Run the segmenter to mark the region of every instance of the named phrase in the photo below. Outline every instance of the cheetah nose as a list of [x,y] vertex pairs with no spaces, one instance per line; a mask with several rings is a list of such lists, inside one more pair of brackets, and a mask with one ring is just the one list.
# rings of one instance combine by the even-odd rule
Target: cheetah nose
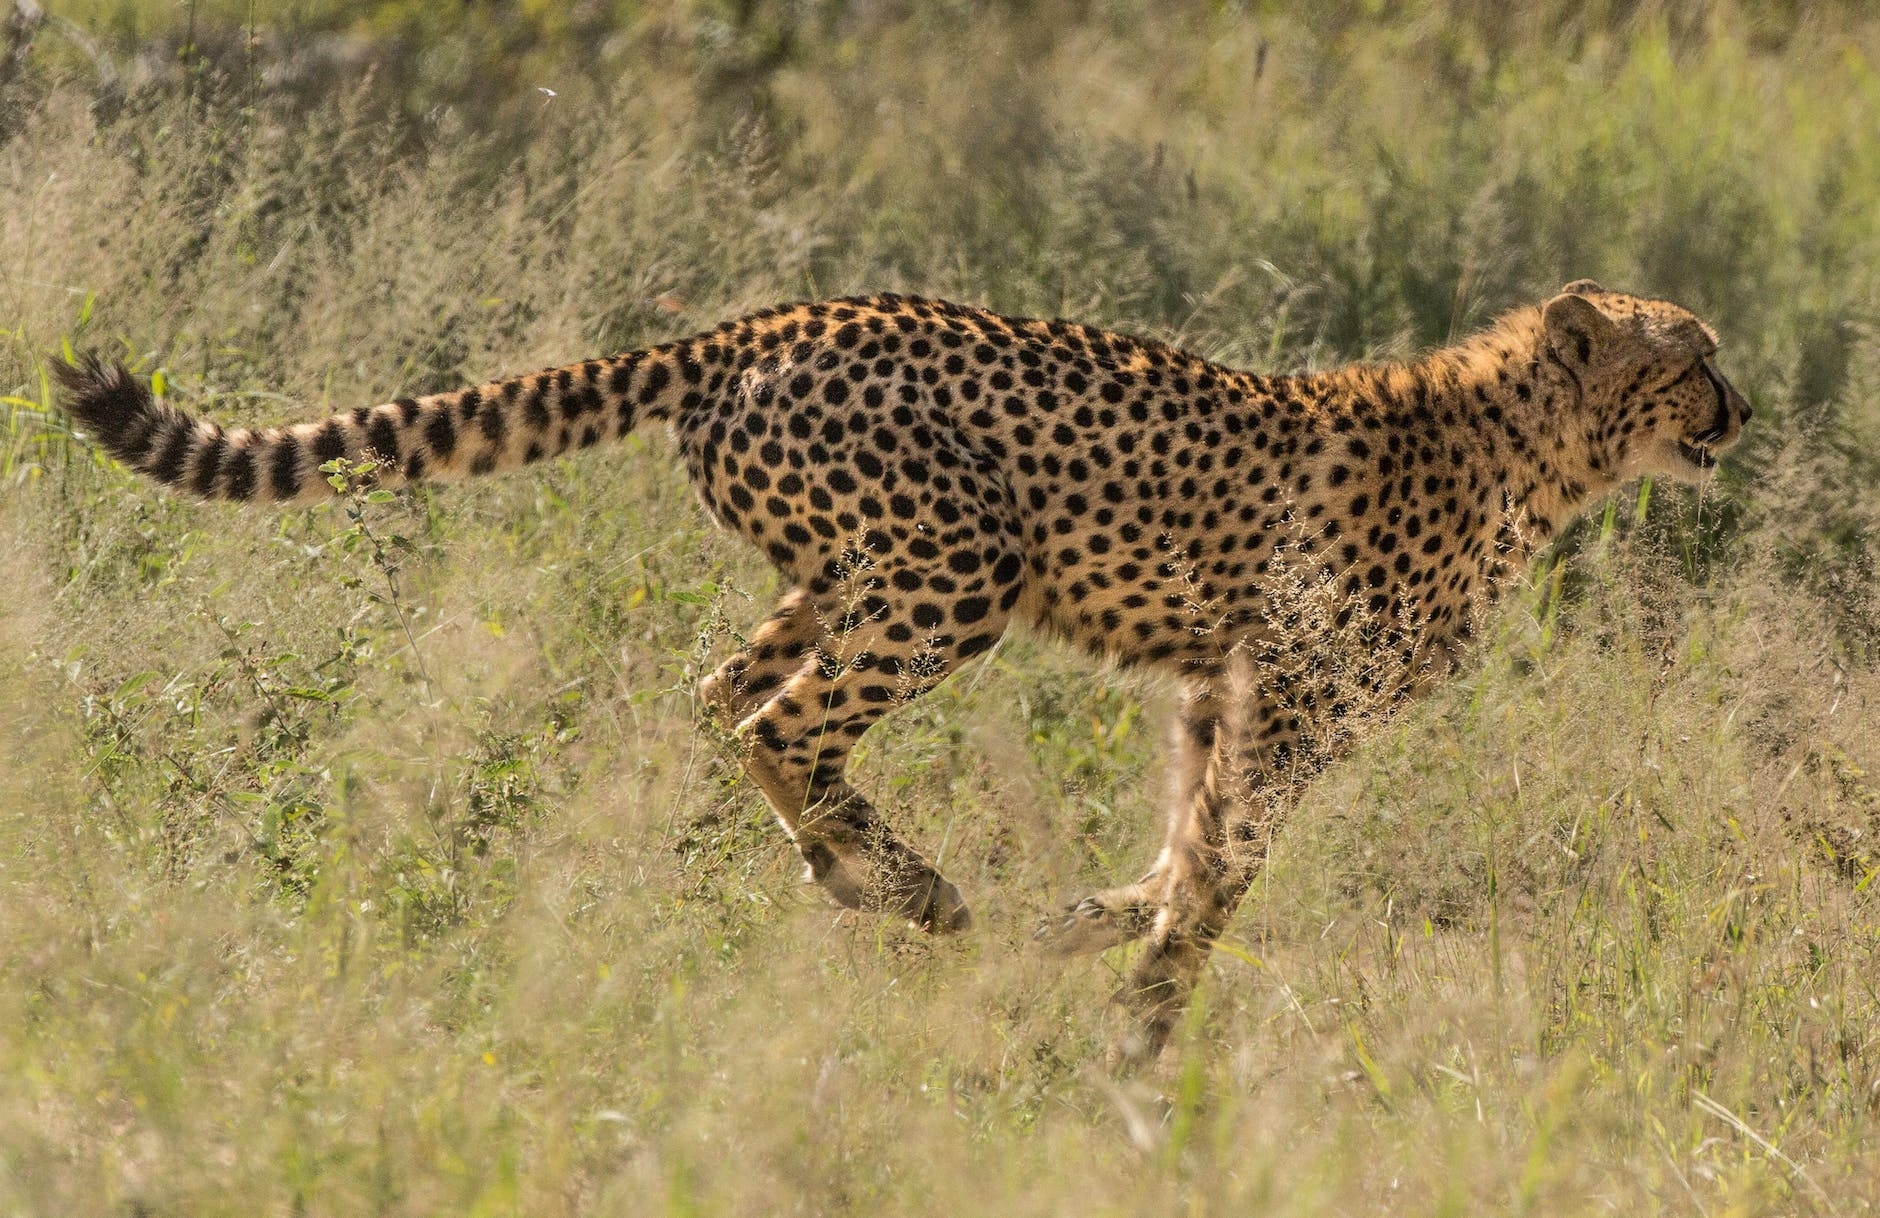
[[1732,384],[1718,376],[1718,380],[1725,394],[1726,416],[1730,413],[1734,413],[1741,423],[1747,423],[1753,412],[1748,398]]
[[1746,396],[1733,385],[1729,385],[1729,399],[1740,417],[1740,421],[1745,423],[1750,419],[1752,412],[1751,404]]

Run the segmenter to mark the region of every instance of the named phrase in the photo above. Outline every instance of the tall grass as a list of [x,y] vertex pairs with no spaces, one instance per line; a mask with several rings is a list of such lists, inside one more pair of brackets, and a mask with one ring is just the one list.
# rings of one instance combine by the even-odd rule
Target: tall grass
[[[62,12],[116,62],[119,87],[50,25],[0,89],[0,581],[0,1207],[22,1212],[1245,1213],[1865,1213],[1880,1210],[1879,614],[1871,485],[1880,419],[1880,27],[1853,5],[1271,5],[710,5],[479,9],[460,29],[409,6],[83,3]],[[224,422],[277,421],[652,342],[782,298],[898,288],[1127,327],[1249,366],[1306,367],[1429,345],[1581,275],[1692,304],[1724,333],[1724,366],[1757,403],[1749,441],[1708,491],[1634,490],[1573,532],[1505,608],[1468,673],[1320,781],[1284,833],[1153,1087],[1116,1087],[1097,1069],[1119,960],[1062,965],[1029,946],[1039,912],[1139,870],[1155,847],[1163,687],[1019,637],[864,740],[860,781],[974,899],[982,927],[957,943],[838,913],[809,889],[725,742],[697,729],[691,687],[776,591],[762,561],[707,526],[660,436],[508,479],[270,515],[162,498],[75,441],[48,400],[44,362],[66,342],[121,354]]]

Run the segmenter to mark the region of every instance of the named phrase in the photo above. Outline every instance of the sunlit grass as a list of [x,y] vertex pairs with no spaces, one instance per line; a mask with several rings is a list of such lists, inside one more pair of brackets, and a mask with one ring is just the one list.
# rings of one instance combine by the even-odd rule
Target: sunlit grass
[[[86,65],[48,41],[0,95],[0,716],[0,1207],[21,1212],[1855,1214],[1880,1210],[1880,774],[1872,440],[1880,420],[1880,139],[1875,26],[1853,10],[1434,6],[1253,12],[943,6],[737,11],[699,4],[629,21],[602,47],[528,35],[529,79],[490,79],[479,103],[457,70],[492,53],[474,22],[364,83],[253,90],[239,60],[195,62],[102,101]],[[223,421],[275,421],[644,344],[783,298],[897,288],[1122,326],[1262,368],[1322,364],[1432,344],[1582,274],[1694,304],[1724,332],[1724,364],[1757,403],[1749,442],[1704,497],[1660,485],[1587,522],[1507,604],[1465,677],[1372,737],[1310,792],[1221,948],[1178,1045],[1147,1083],[1115,1085],[1099,1069],[1121,958],[1063,963],[1031,946],[1038,914],[1144,867],[1156,846],[1166,688],[1022,637],[877,729],[858,752],[859,780],[969,894],[980,923],[957,943],[837,912],[811,888],[723,739],[698,725],[692,687],[777,591],[761,559],[709,526],[659,435],[506,479],[275,515],[164,498],[75,441],[48,400],[44,361],[68,342],[122,356]],[[185,12],[90,2],[69,9],[128,64],[130,31],[172,37]],[[403,25],[387,4],[345,22],[318,6],[277,18],[370,40]],[[204,56],[239,46],[248,5],[203,3]]]

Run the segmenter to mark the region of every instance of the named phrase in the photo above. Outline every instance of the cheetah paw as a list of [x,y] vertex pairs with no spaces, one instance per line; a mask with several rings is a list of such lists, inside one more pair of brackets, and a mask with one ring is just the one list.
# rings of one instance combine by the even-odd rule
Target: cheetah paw
[[1070,955],[1096,953],[1129,941],[1145,933],[1153,916],[1152,910],[1139,904],[1118,904],[1107,894],[1096,894],[1067,905],[1061,912],[1043,917],[1033,937],[1054,955]]

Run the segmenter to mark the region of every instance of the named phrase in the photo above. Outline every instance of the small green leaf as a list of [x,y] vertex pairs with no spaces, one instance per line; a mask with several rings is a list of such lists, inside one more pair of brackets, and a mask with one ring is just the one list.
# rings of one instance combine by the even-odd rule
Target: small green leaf
[[383,489],[376,489],[369,492],[365,497],[367,503],[383,503],[393,501],[396,496],[391,490]]
[[131,694],[140,691],[147,685],[161,680],[161,674],[155,671],[144,671],[136,674],[122,681],[113,692],[112,701],[121,702]]
[[151,388],[154,394],[159,398],[167,396],[168,381],[163,372],[159,369],[152,374],[151,381]]

